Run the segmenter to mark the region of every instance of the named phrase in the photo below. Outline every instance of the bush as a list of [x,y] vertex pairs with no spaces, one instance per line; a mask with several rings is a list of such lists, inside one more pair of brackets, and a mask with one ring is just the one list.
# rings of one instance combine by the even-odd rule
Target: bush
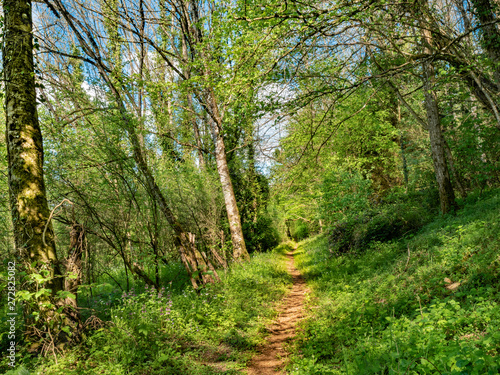
[[[333,224],[329,230],[329,240],[331,251],[338,254],[352,252],[358,252],[374,241],[386,242],[402,236],[408,235],[416,232],[431,220],[436,212],[436,208],[432,191],[430,192],[424,192],[411,195],[394,195],[387,198],[377,207],[356,216],[347,217]],[[420,200],[425,193],[429,198],[425,200],[426,204],[421,204]]]
[[258,215],[256,224],[252,221],[243,223],[243,232],[247,248],[247,250],[251,253],[255,251],[262,252],[268,251],[279,245],[280,239],[279,233],[270,217],[266,215]]
[[366,178],[357,170],[345,170],[339,167],[339,170],[334,170],[327,173],[323,179],[321,186],[322,196],[320,202],[320,206],[321,216],[327,225],[339,219],[342,220],[354,216],[368,209],[370,205],[370,195],[373,193],[371,187],[372,183],[370,179]]
[[305,239],[309,237],[310,233],[309,225],[305,222],[301,220],[294,226],[294,230],[292,232],[292,238],[296,241],[300,241]]

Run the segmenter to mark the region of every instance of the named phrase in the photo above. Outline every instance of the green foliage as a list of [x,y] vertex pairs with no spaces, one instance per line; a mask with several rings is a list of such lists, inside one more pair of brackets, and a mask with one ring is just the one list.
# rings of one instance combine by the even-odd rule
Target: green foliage
[[370,180],[363,177],[359,171],[340,166],[338,169],[330,170],[323,179],[321,186],[322,195],[320,203],[320,208],[322,216],[328,226],[337,220],[346,218],[349,216],[355,216],[368,209],[370,205],[370,196],[372,193],[372,184]]
[[255,222],[243,221],[243,231],[247,247],[250,252],[257,251],[266,251],[278,246],[280,239],[279,233],[278,232],[274,225],[274,221],[266,214],[262,214],[257,217],[257,221]]
[[233,156],[231,163],[233,168],[232,179],[238,204],[238,208],[241,216],[243,232],[247,249],[250,253],[255,251],[259,252],[268,251],[277,246],[280,241],[280,237],[273,220],[268,212],[269,194],[269,182],[267,177],[255,170],[253,155],[249,152],[252,155],[249,161],[250,164],[245,171],[242,165],[238,168],[235,167],[244,159]]
[[[438,207],[437,195],[435,191],[423,191],[410,194],[394,193],[384,199],[376,206],[364,210],[353,210],[351,214],[332,224],[328,231],[329,235],[330,250],[336,254],[363,251],[371,242],[376,241],[386,242],[402,236],[408,236],[414,233],[431,220],[437,212],[435,207]],[[367,199],[363,199],[363,205],[368,204]]]
[[325,236],[313,238],[300,244],[299,266],[314,289],[316,307],[307,323],[289,368],[292,374],[475,374],[496,374],[500,369],[498,358],[500,345],[500,288],[499,256],[500,250],[499,223],[500,195],[495,189],[484,198],[470,197],[465,207],[454,216],[437,217],[417,233],[383,243],[375,240],[365,244],[365,251],[360,254],[344,254],[333,258],[328,250],[328,241]]
[[3,374],[5,375],[30,375],[30,373],[28,369],[24,366],[22,365],[17,368],[18,369],[13,369],[8,371]]
[[166,286],[158,290],[148,287],[140,294],[133,290],[122,294],[119,302],[110,307],[110,322],[90,334],[83,344],[58,359],[57,364],[50,360],[41,361],[33,373],[46,374],[145,374],[200,374],[235,373],[244,366],[251,352],[263,339],[265,325],[273,315],[273,302],[284,294],[291,280],[285,268],[285,258],[280,251],[252,256],[252,261],[243,265],[235,265],[223,278],[223,283],[208,285],[198,293],[189,288],[178,290]]
[[305,239],[309,237],[311,233],[311,229],[309,224],[306,222],[302,220],[298,220],[293,227],[291,231],[291,238],[296,241],[300,241]]

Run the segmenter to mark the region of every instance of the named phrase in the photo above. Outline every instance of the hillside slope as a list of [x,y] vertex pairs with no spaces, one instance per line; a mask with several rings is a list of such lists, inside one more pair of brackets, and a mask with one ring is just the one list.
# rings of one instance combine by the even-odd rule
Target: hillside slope
[[456,215],[441,216],[420,230],[417,234],[387,242],[371,242],[362,252],[334,255],[329,251],[326,237],[320,236],[302,242],[299,247],[298,266],[313,288],[315,301],[308,321],[289,368],[292,374],[497,374],[500,368],[500,192],[496,191],[485,198],[467,203]]

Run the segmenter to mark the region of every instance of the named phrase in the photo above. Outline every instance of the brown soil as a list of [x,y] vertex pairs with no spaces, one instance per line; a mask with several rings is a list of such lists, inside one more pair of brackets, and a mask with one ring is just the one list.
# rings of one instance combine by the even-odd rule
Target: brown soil
[[296,328],[297,324],[304,316],[304,300],[305,296],[309,291],[303,278],[300,273],[294,265],[293,253],[286,254],[289,258],[288,270],[293,278],[293,286],[291,291],[285,298],[279,309],[277,319],[269,328],[270,335],[265,343],[259,350],[260,354],[256,355],[249,366],[247,371],[247,375],[252,375],[285,374],[284,368],[288,354],[287,349],[287,344],[293,340],[296,334]]

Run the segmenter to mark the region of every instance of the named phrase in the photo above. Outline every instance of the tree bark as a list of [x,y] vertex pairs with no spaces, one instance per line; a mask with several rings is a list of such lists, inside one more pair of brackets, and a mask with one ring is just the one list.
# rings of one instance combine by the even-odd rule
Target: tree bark
[[250,259],[247,251],[242,229],[241,220],[228,167],[224,141],[218,129],[218,124],[213,123],[214,132],[216,142],[215,146],[216,162],[221,184],[230,228],[231,238],[233,246],[233,259],[237,261]]
[[455,196],[446,161],[445,145],[440,122],[437,98],[431,84],[434,76],[434,68],[430,62],[424,62],[423,67],[423,83],[425,103],[431,150],[435,173],[439,191],[441,213],[448,213],[457,206]]
[[66,298],[66,304],[73,307],[66,312],[70,315],[70,319],[78,323],[78,328],[82,329],[79,313],[77,309],[78,295],[78,288],[81,284],[83,275],[83,267],[82,260],[83,254],[87,253],[87,240],[84,226],[75,222],[71,227],[70,236],[70,246],[68,252],[68,256],[65,261],[65,265],[67,276],[64,280],[64,289],[69,292],[75,295],[76,298]]
[[[3,59],[5,91],[6,140],[7,148],[9,193],[16,249],[19,253],[29,275],[43,271],[48,272],[49,280],[43,287],[51,289],[52,296],[47,298],[53,301],[57,292],[64,290],[64,279],[57,256],[53,228],[51,223],[44,181],[43,164],[43,142],[37,114],[33,52],[33,34],[31,6],[31,0],[4,0],[3,5],[5,25],[4,42],[2,53]],[[47,309],[43,311],[39,304],[41,316],[49,319],[56,313]],[[62,313],[64,321],[67,316],[67,311]],[[69,305],[76,306],[76,301],[72,300]],[[43,319],[41,319],[37,325],[43,325]]]
[[[6,139],[8,158],[8,171],[9,189],[16,247],[26,261],[31,262],[37,261],[39,265],[49,270],[52,281],[50,283],[54,291],[62,290],[62,278],[55,278],[56,275],[61,275],[57,258],[52,225],[48,223],[49,213],[43,174],[43,142],[37,114],[34,72],[31,9],[31,1],[5,0],[3,5],[5,21],[5,30],[3,58],[6,95],[5,99],[6,119]],[[42,238],[46,224],[45,238]]]
[[[221,133],[222,125],[222,119],[219,112],[215,96],[212,90],[210,90],[206,100],[207,106],[210,110],[212,119],[209,119],[211,125],[215,147],[215,153],[217,169],[222,187],[222,191],[225,203],[226,210],[229,223],[232,243],[233,247],[233,260],[237,261],[250,259],[246,246],[243,234],[241,220],[228,167],[226,151],[223,137]],[[209,77],[208,69],[205,65],[205,75]]]

